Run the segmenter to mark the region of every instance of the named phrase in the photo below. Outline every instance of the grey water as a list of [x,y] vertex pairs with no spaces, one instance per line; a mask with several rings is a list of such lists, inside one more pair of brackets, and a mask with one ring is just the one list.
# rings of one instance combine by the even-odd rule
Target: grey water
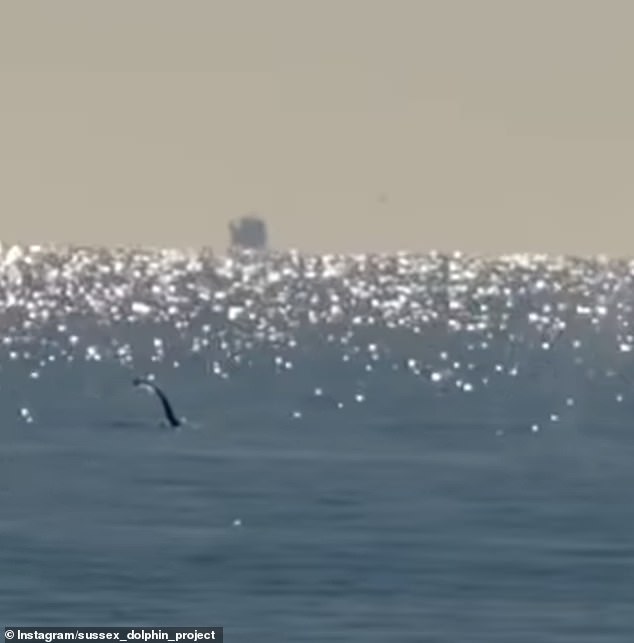
[[[4,261],[2,291],[3,342],[0,351],[0,612],[3,624],[30,626],[224,626],[225,641],[572,642],[629,642],[634,632],[634,426],[634,391],[629,384],[630,267],[572,263],[561,280],[561,264],[477,265],[477,284],[465,259],[455,260],[455,294],[445,303],[435,300],[435,257],[412,259],[397,271],[390,257],[369,265],[333,258],[338,270],[299,265],[296,257],[199,260],[166,257],[21,249]],[[186,423],[178,430],[163,426],[159,401],[131,385],[134,375],[154,375]],[[430,263],[429,282],[421,282],[422,262]],[[269,274],[266,289],[254,275],[257,269]],[[490,292],[501,276],[510,286]],[[555,342],[552,327],[566,329]],[[528,287],[532,299],[518,301]]]

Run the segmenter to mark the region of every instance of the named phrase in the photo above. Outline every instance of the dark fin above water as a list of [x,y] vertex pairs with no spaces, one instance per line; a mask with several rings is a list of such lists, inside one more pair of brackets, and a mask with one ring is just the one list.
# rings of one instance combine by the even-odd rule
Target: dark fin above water
[[144,378],[136,377],[133,381],[133,385],[137,387],[141,387],[155,394],[161,402],[166,419],[170,426],[175,427],[181,426],[181,421],[177,418],[169,401],[166,396],[160,388],[151,382]]

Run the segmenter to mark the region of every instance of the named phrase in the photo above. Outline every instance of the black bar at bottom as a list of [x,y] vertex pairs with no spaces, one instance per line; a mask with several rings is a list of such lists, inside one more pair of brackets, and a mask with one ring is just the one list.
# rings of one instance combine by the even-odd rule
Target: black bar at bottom
[[119,627],[115,628],[91,627],[6,627],[4,632],[5,638],[5,643],[19,643],[23,641],[42,641],[49,643],[56,641],[124,641],[130,643],[145,643],[157,641],[164,641],[168,643],[223,643],[223,627],[191,627],[185,628],[163,627]]

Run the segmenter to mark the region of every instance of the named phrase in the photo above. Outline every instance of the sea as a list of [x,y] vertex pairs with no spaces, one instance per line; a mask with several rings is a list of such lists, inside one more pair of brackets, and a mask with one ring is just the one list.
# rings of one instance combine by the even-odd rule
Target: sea
[[[357,643],[629,643],[634,640],[634,260],[517,255],[487,257],[445,252],[342,255],[233,251],[218,256],[208,249],[181,250],[3,245],[0,254],[0,626],[222,627],[229,643],[326,642]],[[167,423],[158,397],[133,383],[138,376],[161,388],[182,421],[176,428]]]

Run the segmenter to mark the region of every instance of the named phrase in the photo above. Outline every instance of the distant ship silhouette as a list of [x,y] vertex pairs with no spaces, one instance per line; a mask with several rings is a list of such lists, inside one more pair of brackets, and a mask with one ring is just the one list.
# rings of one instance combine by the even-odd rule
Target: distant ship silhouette
[[256,216],[246,216],[236,220],[231,221],[229,227],[231,247],[235,249],[266,250],[268,246],[268,234],[266,224],[264,220]]

